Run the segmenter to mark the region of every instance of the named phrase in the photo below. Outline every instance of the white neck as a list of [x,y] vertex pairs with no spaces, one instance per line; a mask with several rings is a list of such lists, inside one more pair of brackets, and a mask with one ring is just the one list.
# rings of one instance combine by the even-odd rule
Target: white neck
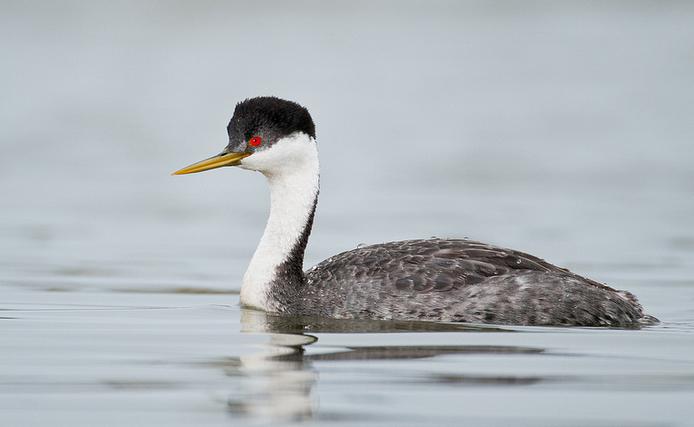
[[242,304],[268,311],[277,311],[268,297],[269,292],[277,271],[277,267],[287,261],[302,235],[313,210],[319,187],[319,164],[316,143],[311,137],[303,133],[295,133],[276,142],[272,147],[254,154],[243,160],[240,166],[244,168],[259,171],[265,175],[269,182],[271,195],[271,206],[269,218],[263,235],[243,279],[240,298]]

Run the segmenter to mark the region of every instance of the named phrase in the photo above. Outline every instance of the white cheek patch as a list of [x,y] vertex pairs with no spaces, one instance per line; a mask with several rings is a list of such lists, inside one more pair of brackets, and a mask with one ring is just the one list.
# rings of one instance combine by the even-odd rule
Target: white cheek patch
[[288,170],[295,170],[301,167],[304,162],[311,160],[312,152],[316,151],[316,145],[314,139],[302,132],[297,132],[281,139],[267,149],[261,150],[250,156],[242,160],[239,167],[252,170],[259,171],[265,174],[276,174]]
[[277,267],[286,261],[304,230],[318,193],[319,167],[317,148],[314,139],[303,133],[295,133],[280,140],[268,149],[258,152],[242,160],[240,166],[244,168],[259,171],[268,178],[271,194],[271,212],[264,233],[244,276],[241,292],[241,304],[269,311],[275,311],[267,297],[270,287],[274,280]]

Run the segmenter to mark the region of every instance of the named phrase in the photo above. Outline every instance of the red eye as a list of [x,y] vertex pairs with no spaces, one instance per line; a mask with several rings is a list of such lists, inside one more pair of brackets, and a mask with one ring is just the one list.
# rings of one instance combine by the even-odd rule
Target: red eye
[[254,147],[258,147],[261,145],[262,141],[261,137],[257,136],[254,136],[249,140],[249,144]]

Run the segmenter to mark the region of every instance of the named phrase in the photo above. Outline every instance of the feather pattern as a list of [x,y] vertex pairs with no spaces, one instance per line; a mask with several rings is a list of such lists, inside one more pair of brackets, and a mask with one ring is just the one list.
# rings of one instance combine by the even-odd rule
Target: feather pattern
[[274,306],[287,313],[342,318],[457,321],[462,322],[530,325],[625,326],[637,324],[644,315],[641,307],[631,293],[616,290],[525,253],[464,239],[428,239],[392,242],[362,247],[338,254],[320,263],[305,273],[305,282],[293,292],[280,298]]

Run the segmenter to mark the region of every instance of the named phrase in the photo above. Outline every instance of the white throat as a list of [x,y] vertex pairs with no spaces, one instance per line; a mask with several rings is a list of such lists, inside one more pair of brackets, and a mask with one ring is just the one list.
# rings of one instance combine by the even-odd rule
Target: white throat
[[301,132],[297,132],[276,142],[273,146],[264,151],[260,151],[242,160],[240,167],[247,169],[259,171],[265,175],[269,183],[271,195],[271,205],[269,218],[263,235],[243,279],[240,298],[243,305],[253,307],[272,312],[277,310],[268,298],[270,287],[276,275],[277,268],[288,259],[293,249],[301,237],[312,212],[319,187],[319,163],[316,143],[311,137]]

